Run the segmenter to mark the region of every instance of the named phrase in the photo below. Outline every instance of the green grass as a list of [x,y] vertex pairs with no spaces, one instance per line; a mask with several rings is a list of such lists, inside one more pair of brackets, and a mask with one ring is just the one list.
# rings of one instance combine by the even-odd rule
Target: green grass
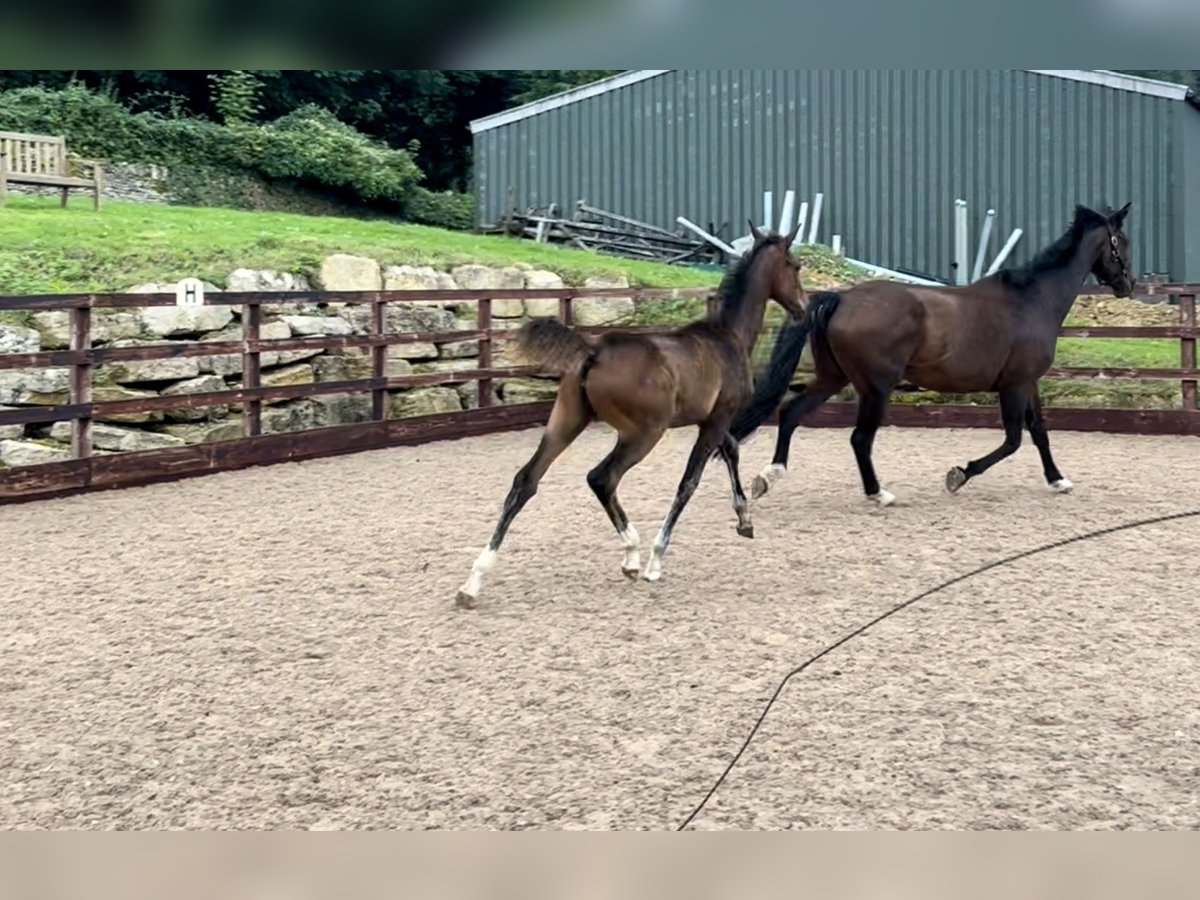
[[109,202],[96,214],[84,198],[75,198],[65,211],[52,199],[13,197],[0,213],[0,294],[65,293],[87,291],[119,291],[138,283],[172,281],[192,275],[222,286],[228,273],[238,267],[274,269],[309,275],[318,269],[322,257],[339,252],[370,256],[385,264],[430,265],[441,269],[466,262],[499,266],[522,262],[557,271],[568,284],[580,285],[589,276],[625,274],[631,284],[667,287],[704,287],[718,284],[720,272],[610,257],[582,250],[560,248],[504,236],[483,236],[395,222],[208,208],[145,205]]
[[1160,339],[1061,338],[1058,342],[1054,365],[1064,367],[1174,368],[1178,368],[1180,364],[1180,344],[1178,340]]

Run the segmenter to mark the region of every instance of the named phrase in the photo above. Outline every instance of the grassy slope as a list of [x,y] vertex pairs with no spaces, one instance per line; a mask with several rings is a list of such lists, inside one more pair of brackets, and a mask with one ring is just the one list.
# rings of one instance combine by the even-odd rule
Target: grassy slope
[[703,286],[717,283],[718,273],[613,258],[583,251],[541,246],[516,239],[451,232],[422,226],[381,221],[219,209],[108,203],[99,214],[78,198],[64,212],[54,200],[11,198],[7,209],[0,211],[0,294],[119,290],[143,281],[169,281],[192,274],[221,285],[229,271],[239,267],[268,268],[311,274],[326,254],[345,252],[371,256],[386,264],[432,265],[441,268],[468,262],[497,265],[522,262],[558,270],[569,283],[579,284],[589,275],[626,274],[632,283],[671,287]]
[[[394,222],[217,209],[143,205],[109,202],[98,215],[82,197],[62,211],[56,199],[13,197],[0,213],[0,295],[121,290],[140,282],[173,280],[192,274],[222,286],[227,274],[237,267],[268,268],[307,274],[315,273],[323,256],[340,251],[371,256],[386,264],[430,265],[440,268],[467,262],[500,265],[522,262],[558,271],[569,284],[581,284],[588,276],[624,274],[632,284],[668,287],[716,286],[719,272],[636,261],[496,236],[482,236]],[[1065,339],[1059,343],[1058,366],[1131,366],[1168,368],[1178,366],[1177,341]],[[1165,382],[1116,383],[1046,382],[1049,393],[1077,398],[1089,392],[1117,392],[1127,401],[1162,405],[1178,394],[1178,385]],[[823,248],[803,248],[803,282],[810,290],[852,282],[862,275]],[[638,322],[682,322],[702,314],[700,301],[662,301],[641,307]],[[770,322],[778,322],[782,314],[771,305]]]

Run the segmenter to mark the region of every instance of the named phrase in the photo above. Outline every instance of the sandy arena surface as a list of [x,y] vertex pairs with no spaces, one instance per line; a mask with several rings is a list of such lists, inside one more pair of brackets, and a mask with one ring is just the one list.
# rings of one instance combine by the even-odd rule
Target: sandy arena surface
[[[881,430],[875,461],[898,506],[877,510],[862,497],[845,430],[799,430],[790,475],[754,506],[756,540],[737,538],[724,467],[712,464],[679,526],[661,584],[629,583],[620,575],[621,546],[583,478],[611,445],[610,431],[597,426],[560,459],[512,530],[477,611],[456,611],[452,598],[490,532],[513,474],[535,448],[538,430],[239,472],[134,490],[0,508],[3,542],[0,696],[0,828],[673,828],[693,809],[735,752],[783,675],[805,658],[897,602],[993,558],[1093,528],[1200,506],[1200,440],[1052,433],[1061,468],[1078,486],[1070,497],[1048,493],[1031,443],[952,498],[941,487],[945,470],[996,446],[1001,431]],[[1200,828],[1200,518],[1075,544],[971,579],[899,614],[833,653],[790,683],[745,755],[694,828]],[[694,431],[673,432],[622,484],[621,497],[647,549],[677,484]],[[773,429],[742,452],[746,484],[771,456]]]

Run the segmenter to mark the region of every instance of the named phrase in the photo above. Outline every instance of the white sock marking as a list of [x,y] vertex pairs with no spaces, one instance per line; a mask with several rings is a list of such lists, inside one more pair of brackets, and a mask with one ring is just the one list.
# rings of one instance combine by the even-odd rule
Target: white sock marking
[[869,499],[875,501],[879,506],[884,507],[892,505],[895,501],[895,496],[885,489],[880,488],[879,493],[872,495],[868,495]]
[[477,597],[481,588],[484,575],[488,573],[494,565],[497,552],[486,547],[476,559],[473,565],[472,570],[460,591],[473,598]]
[[1055,492],[1062,493],[1068,493],[1073,489],[1074,485],[1068,478],[1064,477],[1050,484],[1050,486]]
[[640,569],[640,539],[636,529],[629,523],[625,530],[619,533],[625,552],[622,568],[627,571],[636,571]]
[[759,475],[766,483],[768,488],[781,479],[786,473],[786,467],[781,464],[775,464],[773,463],[766,466]]
[[643,578],[648,581],[655,581],[661,578],[662,570],[662,563],[664,552],[663,546],[664,538],[663,532],[660,530],[654,542],[649,560],[643,572]]

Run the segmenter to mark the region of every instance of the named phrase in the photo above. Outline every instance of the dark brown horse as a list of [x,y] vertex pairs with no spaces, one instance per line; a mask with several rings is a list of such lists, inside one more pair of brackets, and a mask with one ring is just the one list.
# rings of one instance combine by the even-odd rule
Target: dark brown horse
[[1040,454],[1046,480],[1054,491],[1068,492],[1074,485],[1060,473],[1052,457],[1036,384],[1053,363],[1059,330],[1089,272],[1123,298],[1133,293],[1128,239],[1121,229],[1131,204],[1108,216],[1079,205],[1066,234],[1044,249],[1027,265],[1006,269],[963,287],[922,287],[875,279],[841,291],[812,293],[804,321],[782,329],[766,375],[731,430],[739,443],[768,418],[786,392],[806,341],[811,340],[816,378],[781,407],[774,459],[753,482],[752,495],[758,499],[785,473],[792,435],[803,416],[851,383],[859,396],[858,415],[851,442],[866,495],[884,507],[895,500],[878,482],[871,458],[874,437],[885,414],[892,388],[902,379],[942,393],[997,392],[1005,434],[1004,444],[985,456],[949,470],[945,485],[951,493],[1019,449],[1024,424]]
[[[708,459],[716,452],[723,457],[731,480],[740,536],[753,537],[752,524],[738,472],[738,446],[729,433],[729,424],[751,397],[750,353],[760,331],[767,299],[774,299],[797,320],[803,313],[798,261],[789,253],[796,232],[782,237],[761,232],[752,225],[755,245],[721,283],[721,307],[702,320],[660,336],[618,331],[606,333],[593,342],[553,319],[536,319],[524,325],[516,341],[521,356],[561,376],[558,392],[545,432],[531,460],[516,474],[493,535],[458,594],[458,605],[472,607],[506,533],[519,511],[535,495],[539,482],[553,461],[597,418],[617,431],[616,447],[586,478],[622,540],[625,551],[622,571],[632,579],[658,580],[675,523],[698,484]],[[655,541],[645,571],[641,571],[639,538],[617,499],[616,490],[624,474],[652,450],[668,428],[699,425],[699,433],[674,500]]]

